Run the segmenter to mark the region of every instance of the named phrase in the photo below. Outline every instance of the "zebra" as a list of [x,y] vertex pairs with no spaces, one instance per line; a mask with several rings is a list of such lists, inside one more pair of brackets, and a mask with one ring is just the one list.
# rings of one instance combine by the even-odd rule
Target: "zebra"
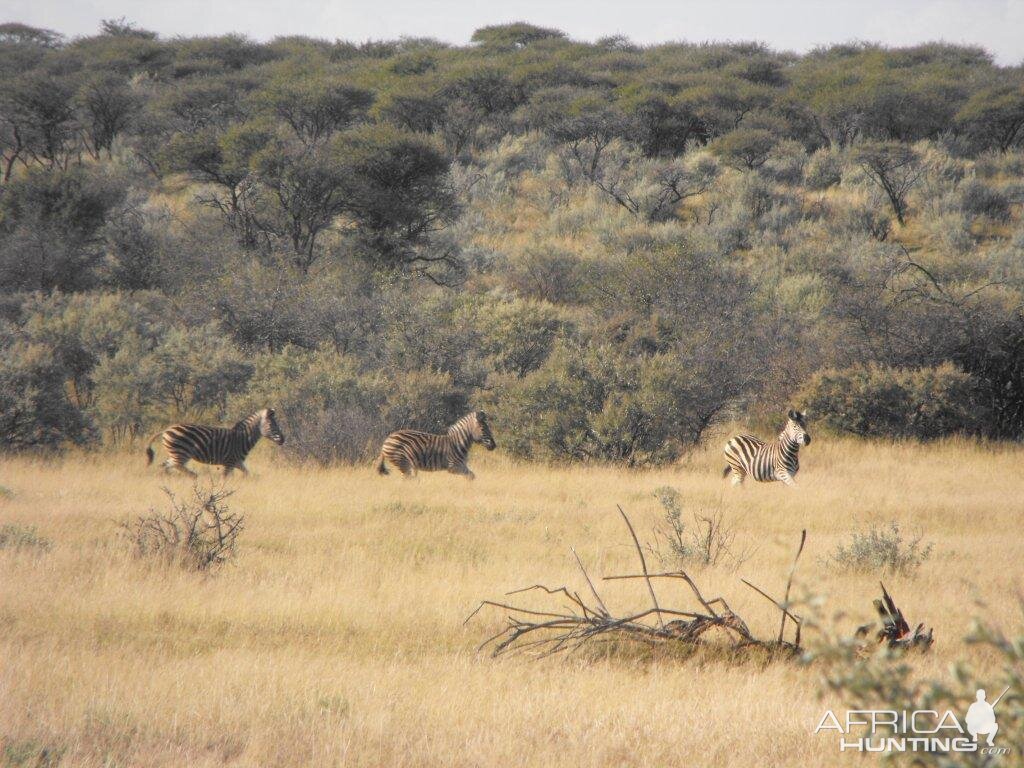
[[153,442],[160,436],[169,457],[163,464],[165,472],[174,469],[193,477],[197,474],[185,466],[189,460],[223,466],[225,476],[237,469],[248,475],[244,460],[262,436],[282,446],[286,439],[277,424],[274,409],[262,409],[250,415],[230,428],[187,424],[173,425],[153,435],[146,446],[147,466],[151,465],[154,459]]
[[471,480],[476,477],[466,464],[467,455],[473,443],[480,443],[490,451],[497,447],[489,427],[486,414],[481,411],[474,411],[464,416],[450,426],[444,435],[412,430],[400,430],[392,433],[384,440],[376,465],[377,472],[382,475],[388,474],[386,463],[390,462],[407,478],[415,476],[417,470],[428,471],[446,470],[454,474],[462,475]]
[[732,485],[740,485],[748,475],[761,482],[781,481],[789,487],[795,486],[794,478],[799,468],[798,453],[800,446],[811,444],[811,437],[806,428],[806,413],[790,409],[785,427],[775,441],[767,443],[756,437],[748,435],[739,435],[731,438],[723,449],[728,463],[723,472],[723,478],[732,473]]

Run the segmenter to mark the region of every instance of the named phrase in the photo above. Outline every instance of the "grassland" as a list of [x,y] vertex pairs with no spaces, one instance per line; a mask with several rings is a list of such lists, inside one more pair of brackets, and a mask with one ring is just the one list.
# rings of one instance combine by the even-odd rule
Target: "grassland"
[[[922,448],[819,439],[806,451],[799,489],[757,485],[734,491],[721,480],[718,452],[698,453],[679,466],[652,471],[518,465],[497,454],[473,456],[477,481],[436,474],[411,482],[375,476],[368,468],[307,469],[281,463],[273,445],[260,445],[250,462],[254,477],[232,479],[232,508],[247,515],[238,560],[212,577],[147,565],[129,557],[115,534],[117,520],[165,504],[160,485],[188,491],[186,478],[163,479],[136,455],[70,455],[58,460],[7,458],[0,467],[0,522],[34,526],[53,546],[0,549],[0,755],[6,764],[38,765],[42,750],[61,765],[250,766],[849,765],[854,758],[837,754],[834,739],[811,735],[823,709],[839,701],[818,696],[819,671],[790,664],[733,663],[707,656],[685,660],[632,657],[492,658],[474,649],[501,621],[496,613],[464,626],[462,621],[480,599],[536,582],[580,586],[568,548],[573,545],[596,575],[634,568],[616,503],[629,510],[643,539],[659,521],[655,487],[676,486],[688,508],[720,509],[737,532],[736,545],[757,548],[738,572],[716,567],[696,574],[709,593],[723,593],[759,634],[777,627],[774,609],[738,583],[741,575],[779,593],[801,527],[810,533],[797,581],[827,598],[827,611],[846,610],[848,627],[869,619],[879,575],[836,573],[821,562],[853,529],[894,520],[924,534],[936,549],[915,577],[885,577],[907,614],[933,623],[938,640],[933,654],[914,660],[922,674],[943,676],[953,660],[967,660],[983,671],[996,660],[961,639],[974,615],[1011,627],[1020,624],[1013,595],[1024,560],[1024,450],[951,442]],[[636,583],[614,583],[603,590],[614,610],[645,605],[643,590]]]

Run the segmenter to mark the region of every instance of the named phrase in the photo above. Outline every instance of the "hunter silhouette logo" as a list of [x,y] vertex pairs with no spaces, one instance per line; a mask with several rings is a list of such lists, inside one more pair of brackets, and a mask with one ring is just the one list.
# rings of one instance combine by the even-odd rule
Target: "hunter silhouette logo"
[[999,728],[996,717],[996,707],[1009,690],[1009,686],[990,704],[985,689],[978,690],[962,721],[952,710],[848,710],[842,718],[830,710],[825,713],[815,729],[815,733],[834,731],[839,736],[838,746],[840,752],[930,752],[953,753],[974,752],[984,755],[1005,755],[1010,753],[1009,747],[996,747],[994,741]]
[[994,747],[994,738],[998,730],[995,712],[995,707],[1009,689],[1009,685],[996,700],[990,704],[986,701],[986,693],[983,688],[976,691],[976,700],[968,709],[965,720],[968,732],[977,743],[980,735],[987,735],[987,746]]

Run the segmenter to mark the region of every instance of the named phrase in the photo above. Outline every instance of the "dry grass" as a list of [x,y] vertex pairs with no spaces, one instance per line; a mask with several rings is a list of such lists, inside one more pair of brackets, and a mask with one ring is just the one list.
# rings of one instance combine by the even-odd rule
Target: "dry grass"
[[[796,583],[815,583],[832,609],[847,608],[849,625],[871,619],[876,575],[834,573],[820,561],[854,529],[891,520],[924,532],[936,551],[914,578],[887,576],[887,584],[907,615],[936,627],[935,653],[914,660],[923,674],[946,676],[950,662],[964,658],[983,670],[995,660],[960,640],[973,614],[1013,627],[1019,620],[1012,595],[1024,556],[1020,529],[1024,514],[1024,450],[952,442],[929,447],[876,445],[819,439],[807,450],[798,490],[756,485],[735,491],[720,479],[717,453],[697,454],[678,467],[649,472],[514,465],[497,455],[475,455],[476,483],[438,474],[410,482],[376,476],[370,468],[321,470],[283,466],[273,447],[260,445],[251,462],[254,478],[232,480],[232,508],[247,515],[238,560],[213,577],[135,562],[116,541],[115,522],[165,502],[158,473],[145,470],[140,456],[71,456],[59,461],[5,459],[0,522],[36,526],[50,550],[0,549],[0,763],[35,765],[42,749],[65,765],[483,766],[612,765],[850,765],[831,739],[811,732],[828,701],[817,699],[817,672],[786,663],[731,662],[710,656],[680,659],[565,657],[533,662],[521,657],[493,660],[473,649],[500,621],[496,613],[466,627],[461,622],[478,601],[535,581],[580,586],[568,547],[573,545],[595,575],[634,568],[615,502],[628,509],[639,531],[650,531],[660,516],[653,490],[667,484],[681,489],[684,504],[720,508],[737,530],[737,545],[758,547],[738,573],[713,568],[698,575],[708,594],[725,594],[758,634],[774,632],[777,611],[737,582],[742,575],[778,593],[802,526],[810,535]],[[641,585],[613,582],[601,589],[617,610],[645,604]],[[171,479],[172,488],[187,491],[187,480]]]

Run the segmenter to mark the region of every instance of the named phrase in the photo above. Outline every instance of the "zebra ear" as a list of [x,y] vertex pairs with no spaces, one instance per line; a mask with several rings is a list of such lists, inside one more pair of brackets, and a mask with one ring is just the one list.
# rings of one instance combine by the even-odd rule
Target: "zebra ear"
[[791,409],[788,414],[788,418],[795,421],[799,420],[800,416],[799,412],[794,409]]

